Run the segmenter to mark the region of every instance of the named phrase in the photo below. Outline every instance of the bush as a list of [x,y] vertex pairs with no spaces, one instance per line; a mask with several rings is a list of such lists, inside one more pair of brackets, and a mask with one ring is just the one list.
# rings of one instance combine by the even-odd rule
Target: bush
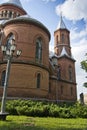
[[82,105],[78,103],[77,103],[73,105],[65,104],[59,105],[52,103],[38,101],[24,100],[9,100],[11,101],[7,101],[6,106],[6,110],[9,114],[14,115],[21,115],[32,116],[45,117],[49,117],[47,116],[52,117],[67,118],[79,118],[77,117],[83,118],[87,118],[87,107],[86,105]]

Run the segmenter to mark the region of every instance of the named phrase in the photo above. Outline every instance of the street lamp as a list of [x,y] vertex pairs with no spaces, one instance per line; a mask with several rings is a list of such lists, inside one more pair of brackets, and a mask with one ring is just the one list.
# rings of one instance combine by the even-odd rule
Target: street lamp
[[5,45],[2,45],[1,48],[2,51],[4,56],[6,57],[7,61],[7,66],[6,70],[5,79],[3,91],[3,94],[1,106],[0,119],[1,120],[6,120],[6,116],[9,114],[5,112],[6,103],[7,91],[8,84],[10,71],[11,63],[13,57],[19,57],[20,56],[22,51],[21,50],[17,50],[16,53],[16,55],[14,55],[14,53],[16,49],[15,39],[13,37],[9,42],[9,47]]
[[52,62],[54,66],[58,66],[58,57],[55,55],[54,55],[51,57],[52,61]]

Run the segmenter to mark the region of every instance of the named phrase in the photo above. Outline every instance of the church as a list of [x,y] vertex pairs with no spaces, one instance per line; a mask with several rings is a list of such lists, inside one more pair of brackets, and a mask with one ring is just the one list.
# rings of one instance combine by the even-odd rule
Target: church
[[17,99],[21,98],[30,99],[44,100],[60,102],[75,102],[77,99],[76,81],[75,66],[75,60],[72,56],[70,41],[70,32],[67,28],[63,20],[62,15],[61,17],[58,26],[56,30],[54,30],[54,53],[53,55],[49,55],[49,44],[51,36],[49,31],[45,26],[45,25],[36,19],[30,17],[24,9],[20,1],[21,0],[8,0],[7,2],[0,4],[0,98],[2,98],[6,72],[7,60],[3,55],[1,48],[2,44],[3,45],[9,48],[10,42],[14,37],[14,40],[18,50],[19,48],[22,52],[21,56],[18,58],[12,58],[11,64],[11,68],[9,78],[9,83],[7,89],[7,98],[10,99]]

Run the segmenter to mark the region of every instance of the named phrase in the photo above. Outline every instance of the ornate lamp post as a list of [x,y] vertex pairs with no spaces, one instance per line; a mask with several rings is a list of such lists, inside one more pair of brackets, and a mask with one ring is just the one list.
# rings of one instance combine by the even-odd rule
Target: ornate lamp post
[[13,57],[19,57],[20,56],[22,51],[21,50],[17,50],[16,53],[16,55],[13,55],[16,49],[15,39],[13,38],[11,39],[10,39],[9,43],[9,47],[5,45],[2,45],[1,48],[4,56],[6,57],[7,61],[7,66],[6,70],[5,79],[3,91],[3,95],[2,99],[1,108],[0,116],[0,120],[6,120],[6,116],[9,114],[5,112],[6,100],[7,94],[7,90],[9,78],[10,71],[11,63]]

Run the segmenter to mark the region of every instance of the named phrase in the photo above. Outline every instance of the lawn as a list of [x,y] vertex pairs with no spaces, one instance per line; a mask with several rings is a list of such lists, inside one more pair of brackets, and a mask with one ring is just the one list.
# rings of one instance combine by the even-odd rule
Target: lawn
[[76,119],[69,119],[53,118],[48,118],[50,117],[46,118],[32,117],[24,116],[8,116],[6,121],[0,121],[0,130],[87,130],[87,119],[78,118]]

